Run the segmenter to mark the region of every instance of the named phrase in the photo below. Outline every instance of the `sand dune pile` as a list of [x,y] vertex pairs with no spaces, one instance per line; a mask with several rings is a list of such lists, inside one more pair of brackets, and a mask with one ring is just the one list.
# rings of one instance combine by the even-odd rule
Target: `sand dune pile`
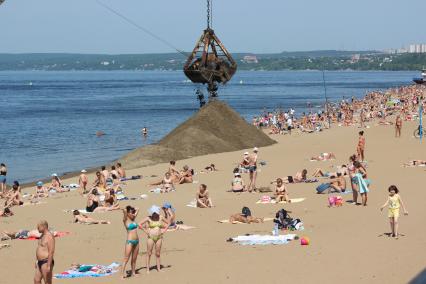
[[223,102],[217,100],[209,103],[193,116],[176,128],[160,141],[155,144],[136,149],[123,157],[120,161],[128,168],[133,168],[165,162],[172,160],[179,160],[202,155],[240,150],[255,147],[262,147],[271,145],[277,143],[255,127],[249,124],[235,111]]

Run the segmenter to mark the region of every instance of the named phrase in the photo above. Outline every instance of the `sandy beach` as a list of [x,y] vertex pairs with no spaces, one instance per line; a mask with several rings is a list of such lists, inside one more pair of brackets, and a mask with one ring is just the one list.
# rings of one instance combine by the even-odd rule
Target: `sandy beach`
[[[279,204],[267,205],[255,203],[263,195],[259,193],[246,193],[238,194],[226,192],[232,179],[232,170],[241,159],[243,151],[209,155],[178,161],[178,167],[188,164],[198,171],[211,163],[215,163],[219,171],[207,174],[196,174],[195,181],[206,184],[216,207],[211,209],[190,208],[185,205],[194,198],[198,184],[186,184],[177,187],[177,191],[165,194],[150,194],[147,184],[155,180],[151,175],[161,176],[167,170],[167,163],[128,171],[128,175],[142,174],[144,179],[128,182],[125,191],[127,196],[138,196],[148,193],[148,199],[120,202],[121,207],[130,204],[141,209],[138,220],[148,215],[147,210],[153,204],[161,205],[165,201],[170,201],[177,210],[177,219],[197,228],[189,231],[168,232],[164,239],[162,261],[165,268],[161,274],[154,270],[147,276],[144,268],[138,277],[125,280],[129,283],[173,281],[177,283],[281,283],[287,281],[295,283],[406,283],[426,267],[424,253],[426,238],[422,217],[426,216],[425,198],[426,193],[423,189],[424,168],[403,168],[402,164],[411,159],[425,159],[423,152],[426,141],[422,144],[411,135],[418,122],[404,122],[402,138],[394,138],[394,126],[377,126],[371,121],[370,128],[365,130],[368,171],[372,184],[367,208],[346,203],[340,208],[328,208],[327,194],[317,195],[315,189],[318,183],[292,184],[288,186],[290,198],[306,197],[304,202],[285,205]],[[44,204],[14,208],[15,216],[0,219],[1,230],[33,229],[40,219],[47,219],[54,230],[69,231],[70,235],[56,239],[55,267],[53,273],[59,273],[68,269],[72,263],[105,264],[122,261],[126,235],[120,211],[93,215],[93,217],[112,221],[110,225],[87,225],[73,224],[71,214],[62,210],[86,207],[86,200],[75,191],[56,195],[45,200]],[[328,169],[333,166],[345,163],[356,148],[358,127],[334,127],[322,133],[282,135],[271,136],[279,143],[260,149],[259,159],[267,162],[266,166],[262,167],[258,177],[258,186],[269,186],[270,181],[278,177],[291,175],[304,168],[308,169],[308,175],[317,167]],[[310,246],[301,246],[298,240],[284,245],[246,246],[225,242],[228,238],[246,234],[270,234],[273,226],[272,221],[261,224],[220,224],[216,220],[227,219],[231,214],[240,212],[243,206],[249,206],[254,216],[273,217],[281,207],[291,211],[291,216],[303,220],[305,231],[295,232],[300,236],[307,236],[310,240]],[[27,283],[33,280],[36,241],[14,240],[5,242],[12,247],[0,250],[0,254],[5,263],[0,267],[1,278],[0,283]],[[389,230],[387,212],[378,210],[388,196],[387,189],[392,183],[398,186],[410,215],[400,217],[400,239],[396,240],[385,235]],[[67,280],[55,280],[56,283],[122,283],[119,272],[110,277]],[[334,152],[338,158],[334,161],[320,162],[310,162],[309,158],[323,152]],[[145,267],[146,237],[140,232],[142,246],[137,268]],[[343,194],[344,201],[351,200],[351,194]],[[76,183],[75,178],[63,182]],[[24,192],[34,191],[25,187]]]

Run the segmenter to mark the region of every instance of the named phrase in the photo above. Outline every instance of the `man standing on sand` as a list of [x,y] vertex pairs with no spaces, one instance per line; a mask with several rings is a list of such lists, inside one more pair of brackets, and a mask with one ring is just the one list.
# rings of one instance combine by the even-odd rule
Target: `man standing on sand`
[[55,249],[55,240],[53,234],[49,230],[47,221],[40,221],[37,226],[38,231],[42,234],[38,242],[38,246],[36,250],[36,258],[35,269],[34,284],[41,284],[43,279],[45,284],[51,284],[52,282],[53,270],[54,262],[53,258]]
[[401,137],[402,121],[401,117],[399,116],[401,115],[397,115],[395,125],[395,137]]
[[253,154],[250,155],[248,161],[249,159],[249,163],[248,168],[250,176],[250,182],[248,186],[248,191],[251,192],[256,189],[257,168],[258,150],[258,149],[256,146],[253,150]]
[[88,178],[86,174],[88,172],[84,169],[83,168],[79,177],[80,195],[83,195],[87,193],[87,190]]

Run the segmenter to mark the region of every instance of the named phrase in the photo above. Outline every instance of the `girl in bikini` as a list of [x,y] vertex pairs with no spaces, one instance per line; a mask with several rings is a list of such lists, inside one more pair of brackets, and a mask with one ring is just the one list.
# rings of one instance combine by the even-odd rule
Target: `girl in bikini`
[[199,188],[196,195],[197,205],[198,208],[209,208],[213,207],[213,205],[208,192],[207,187],[205,184],[201,184],[199,187]]
[[170,173],[171,172],[166,172],[164,177],[161,181],[149,184],[149,186],[157,186],[161,185],[161,193],[167,193],[175,190],[173,179]]
[[125,246],[125,252],[123,264],[122,269],[122,278],[126,278],[126,265],[131,257],[131,272],[130,276],[137,274],[136,269],[136,263],[139,251],[139,238],[137,233],[138,225],[135,221],[139,210],[131,206],[127,206],[126,209],[123,209],[123,223],[125,228],[127,232],[127,238]]
[[156,261],[157,271],[161,273],[161,249],[163,240],[163,236],[169,227],[169,224],[165,218],[160,215],[161,211],[160,207],[153,205],[149,210],[150,216],[147,217],[140,222],[139,226],[147,235],[147,256],[146,261],[147,273],[151,272],[150,271],[150,261],[153,250],[155,246]]

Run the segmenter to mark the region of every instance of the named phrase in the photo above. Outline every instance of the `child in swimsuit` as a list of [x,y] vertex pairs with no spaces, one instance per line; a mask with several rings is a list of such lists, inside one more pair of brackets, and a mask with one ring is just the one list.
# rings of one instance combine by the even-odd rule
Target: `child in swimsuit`
[[391,185],[388,189],[389,193],[389,196],[387,200],[384,205],[379,209],[382,210],[385,208],[383,207],[389,206],[388,209],[388,215],[390,223],[391,231],[391,236],[396,238],[397,240],[398,238],[398,222],[400,207],[402,207],[405,215],[408,215],[408,212],[405,207],[399,194],[398,195],[399,191],[398,189],[395,185]]
[[276,201],[277,202],[279,202],[286,201],[290,203],[291,202],[288,195],[286,186],[284,184],[282,179],[280,178],[279,177],[276,181],[275,195]]
[[150,261],[153,250],[155,246],[156,261],[157,271],[161,272],[161,249],[163,240],[163,236],[169,227],[169,223],[160,215],[161,211],[160,207],[154,205],[148,210],[150,215],[140,222],[139,226],[147,235],[147,256],[146,261],[147,273],[149,273],[150,265]]
[[123,209],[123,223],[125,228],[127,232],[127,238],[125,248],[125,254],[122,269],[122,277],[125,278],[126,276],[126,266],[131,256],[131,272],[130,276],[135,275],[136,273],[136,262],[139,251],[139,240],[137,232],[138,225],[135,221],[138,214],[138,210],[131,206],[127,206],[126,209]]

